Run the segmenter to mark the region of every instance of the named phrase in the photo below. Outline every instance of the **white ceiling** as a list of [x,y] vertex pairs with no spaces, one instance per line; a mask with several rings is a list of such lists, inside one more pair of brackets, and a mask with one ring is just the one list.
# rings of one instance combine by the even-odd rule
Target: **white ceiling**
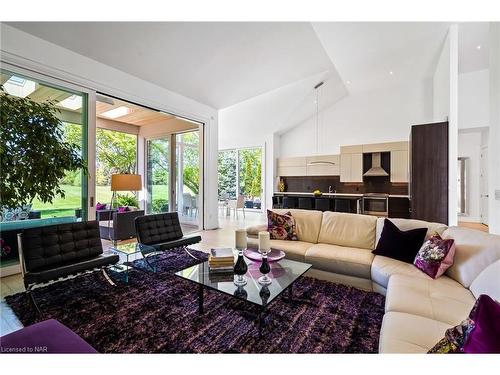
[[[333,103],[342,95],[420,81],[432,75],[450,23],[416,22],[407,23],[375,22],[280,23],[276,22],[241,23],[165,22],[160,23],[132,22],[95,22],[73,23],[36,22],[32,23],[10,23],[10,25],[118,69],[219,109],[226,108],[284,87],[283,92],[305,89],[303,83],[320,73],[330,78],[322,102]],[[459,72],[466,72],[488,68],[488,23],[459,23]],[[291,95],[304,98],[313,95],[314,89],[306,85],[308,91]]]
[[384,87],[418,81],[431,76],[449,26],[447,23],[429,23],[353,22],[355,23],[313,23],[313,27],[340,75],[347,85],[349,92],[364,91]]
[[223,108],[296,81],[332,68],[331,62],[321,45],[310,23],[259,23],[242,23],[164,22],[160,23],[148,22],[85,22],[81,23],[67,22],[62,23],[48,22],[8,23],[17,28],[113,67],[214,107]]
[[[469,22],[467,23],[459,23],[459,73],[465,73],[489,68],[489,23]],[[480,45],[480,49],[476,48]]]

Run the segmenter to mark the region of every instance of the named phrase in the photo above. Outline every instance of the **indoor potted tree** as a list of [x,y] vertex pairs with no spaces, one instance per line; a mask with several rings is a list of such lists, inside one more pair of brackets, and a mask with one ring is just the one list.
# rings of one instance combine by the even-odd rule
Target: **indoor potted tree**
[[0,207],[4,216],[14,210],[25,211],[30,208],[33,200],[37,199],[45,203],[51,203],[56,196],[64,197],[65,193],[60,186],[61,180],[67,171],[87,170],[85,161],[80,154],[80,149],[75,145],[64,141],[62,121],[57,117],[58,110],[54,101],[49,101],[38,103],[28,97],[24,98],[8,95],[0,85],[0,124],[1,128],[0,147]]

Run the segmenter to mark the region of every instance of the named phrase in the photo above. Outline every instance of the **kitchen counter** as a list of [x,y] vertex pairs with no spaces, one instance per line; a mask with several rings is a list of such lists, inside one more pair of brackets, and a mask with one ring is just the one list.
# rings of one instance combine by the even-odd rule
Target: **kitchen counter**
[[323,192],[321,196],[316,196],[312,193],[302,192],[275,192],[274,195],[278,195],[286,196],[284,195],[295,196],[301,196],[322,197],[336,197],[355,198],[359,198],[363,197],[363,194],[359,193],[360,194],[346,193],[324,193]]
[[[332,197],[332,198],[336,197],[343,198],[359,198],[363,197],[364,193],[322,193],[321,197]],[[275,192],[274,195],[279,196],[308,196],[315,197],[313,193],[301,192]],[[388,195],[389,198],[404,198],[409,199],[409,195]]]

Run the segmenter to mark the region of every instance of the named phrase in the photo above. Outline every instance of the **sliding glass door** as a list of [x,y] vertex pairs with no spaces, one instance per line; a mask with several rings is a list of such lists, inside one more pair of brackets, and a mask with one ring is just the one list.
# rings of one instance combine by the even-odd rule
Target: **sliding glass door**
[[146,148],[147,152],[146,162],[147,168],[146,174],[147,176],[147,189],[146,210],[148,214],[160,213],[169,211],[169,182],[170,178],[169,143],[170,145],[169,137],[161,138],[147,140]]
[[[54,173],[40,173],[40,168],[47,168],[44,162],[57,167],[52,158],[60,159],[60,153],[65,149],[83,159],[87,164],[87,94],[47,83],[31,77],[1,69],[0,82],[2,95],[13,98],[12,103],[18,101],[17,112],[7,110],[2,121],[14,123],[20,119],[20,115],[24,115],[27,122],[41,127],[40,129],[25,127],[25,132],[18,127],[8,143],[6,150],[16,150],[17,154],[5,156],[16,158],[18,163],[13,171],[23,178],[28,186],[39,186],[37,195],[28,197],[28,205],[12,207],[4,207],[1,217],[1,221],[35,220],[40,219],[44,222],[68,222],[87,218],[87,177],[82,173],[82,169],[71,170],[70,166],[56,179],[58,187],[54,188],[53,199],[44,199],[42,192],[45,185],[54,186]],[[50,134],[41,128],[48,128],[49,124],[40,120],[43,116],[49,117],[44,111],[48,111],[59,119],[59,127]],[[2,136],[8,137],[8,129]],[[24,109],[26,113],[17,113]],[[61,147],[55,147],[59,141]]]
[[179,214],[180,221],[184,225],[184,229],[188,231],[194,231],[199,229],[200,185],[200,153],[199,130],[175,134],[175,157],[176,163],[175,172],[175,209]]

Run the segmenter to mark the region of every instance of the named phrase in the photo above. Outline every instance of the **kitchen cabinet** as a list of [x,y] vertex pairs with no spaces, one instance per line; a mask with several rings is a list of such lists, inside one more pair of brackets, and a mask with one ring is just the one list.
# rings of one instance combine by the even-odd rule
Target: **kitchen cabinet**
[[306,176],[340,176],[340,155],[325,155],[323,156],[314,156],[306,158]]
[[278,177],[279,176],[287,177],[288,176],[340,176],[340,155],[320,155],[318,156],[282,158],[278,159],[277,168]]
[[408,155],[408,150],[397,150],[395,151],[391,151],[390,156],[390,179],[391,183],[406,183],[409,181],[408,176],[409,172]]
[[359,153],[341,153],[340,158],[340,182],[363,182],[363,155],[360,151]]
[[287,158],[282,158],[278,159],[277,167],[277,172],[278,176],[306,176],[307,170],[306,163],[306,157],[291,157]]

